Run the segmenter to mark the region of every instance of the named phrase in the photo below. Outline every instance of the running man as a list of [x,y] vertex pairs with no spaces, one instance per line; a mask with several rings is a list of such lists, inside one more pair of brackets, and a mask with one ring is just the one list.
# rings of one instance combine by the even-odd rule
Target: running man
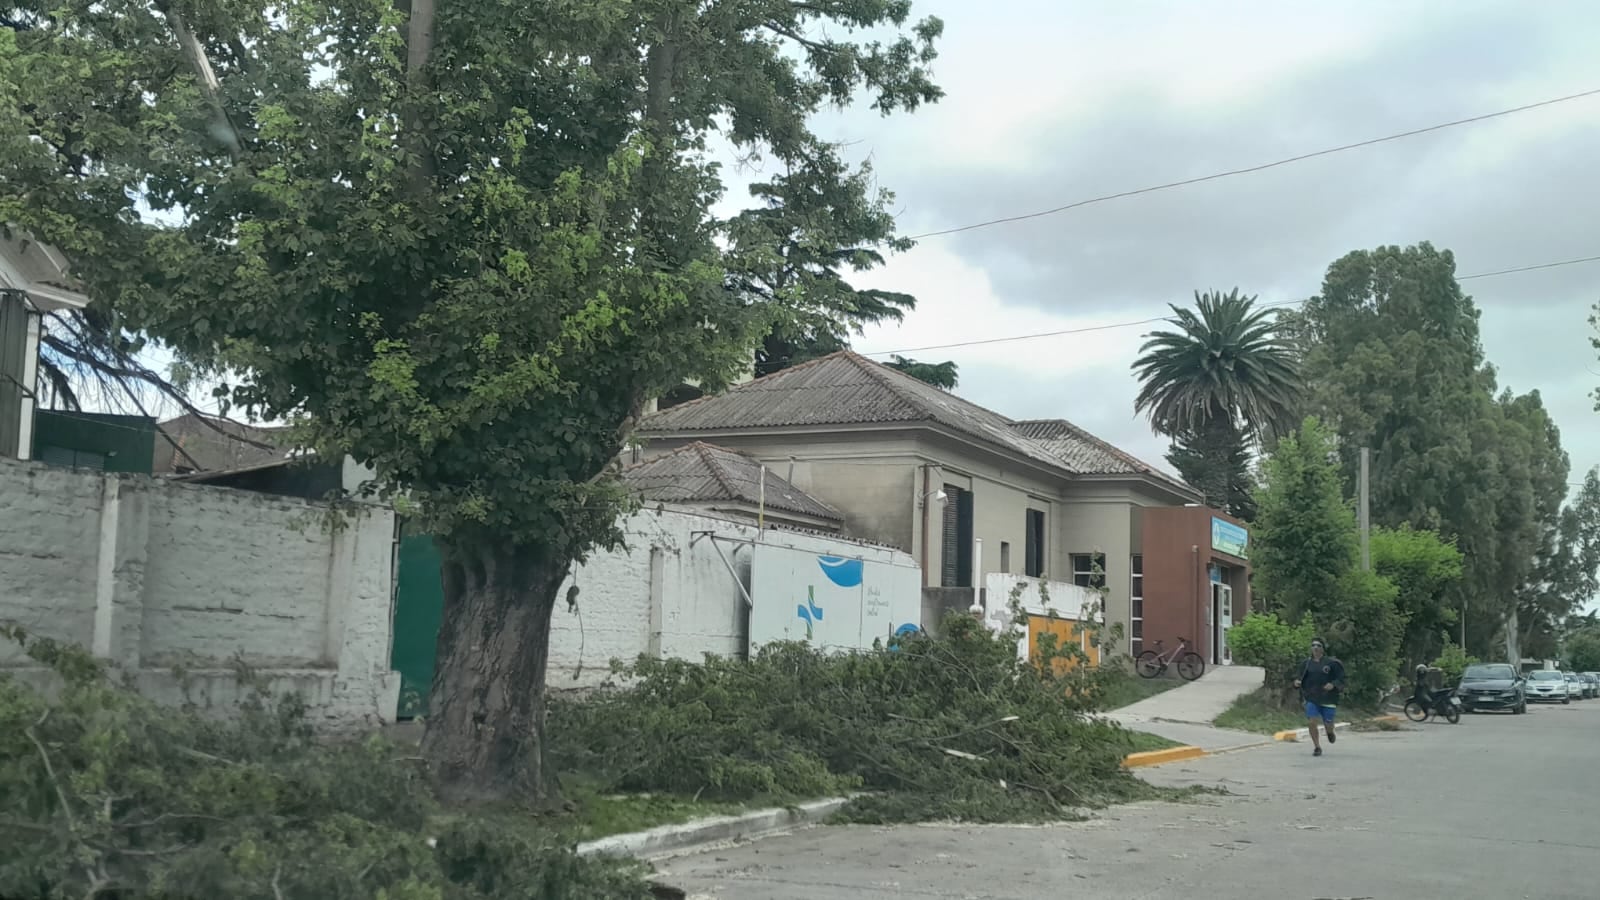
[[1302,663],[1294,684],[1300,689],[1309,723],[1308,731],[1314,747],[1313,756],[1321,756],[1323,752],[1319,732],[1319,723],[1324,727],[1329,744],[1336,742],[1334,719],[1336,715],[1338,699],[1345,685],[1345,672],[1342,663],[1333,657],[1326,656],[1324,642],[1318,637],[1311,644],[1310,657]]

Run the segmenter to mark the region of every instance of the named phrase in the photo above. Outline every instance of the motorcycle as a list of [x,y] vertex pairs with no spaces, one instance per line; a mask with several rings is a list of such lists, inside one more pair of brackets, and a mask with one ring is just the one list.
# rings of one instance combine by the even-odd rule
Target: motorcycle
[[1420,689],[1405,704],[1404,713],[1408,719],[1414,722],[1423,722],[1431,717],[1442,714],[1451,724],[1459,724],[1462,716],[1462,705],[1454,687],[1438,689]]

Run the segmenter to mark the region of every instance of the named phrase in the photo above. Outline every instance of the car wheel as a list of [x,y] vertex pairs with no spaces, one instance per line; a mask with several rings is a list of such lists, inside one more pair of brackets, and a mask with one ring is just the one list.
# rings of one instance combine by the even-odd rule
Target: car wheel
[[1570,696],[1566,697],[1563,697],[1561,701],[1564,706],[1570,704],[1571,700]]

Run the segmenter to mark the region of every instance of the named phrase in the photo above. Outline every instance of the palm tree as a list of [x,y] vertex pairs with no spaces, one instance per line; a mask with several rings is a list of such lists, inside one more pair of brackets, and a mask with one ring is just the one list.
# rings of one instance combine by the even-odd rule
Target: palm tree
[[1247,470],[1250,447],[1293,428],[1302,388],[1294,345],[1280,330],[1274,312],[1255,307],[1256,298],[1234,290],[1227,294],[1196,292],[1194,310],[1171,305],[1175,316],[1167,321],[1177,329],[1150,333],[1132,367],[1141,383],[1135,410],[1147,416],[1154,431],[1174,440],[1168,460],[1207,497],[1207,502],[1247,519],[1252,511]]

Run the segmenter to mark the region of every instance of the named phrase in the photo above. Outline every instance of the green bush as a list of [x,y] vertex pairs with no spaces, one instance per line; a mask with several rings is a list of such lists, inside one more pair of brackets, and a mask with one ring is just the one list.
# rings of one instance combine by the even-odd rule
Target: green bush
[[1399,668],[1398,651],[1402,626],[1394,605],[1397,590],[1391,582],[1374,572],[1356,569],[1346,573],[1330,596],[1320,605],[1313,617],[1320,633],[1326,639],[1328,652],[1344,664],[1347,683],[1344,699],[1355,707],[1374,707],[1395,683]]
[[1270,695],[1291,691],[1297,667],[1308,656],[1310,644],[1315,635],[1313,624],[1306,622],[1292,626],[1280,620],[1275,613],[1252,613],[1228,631],[1228,642],[1234,660],[1242,664],[1262,667],[1264,671],[1264,686]]
[[1480,661],[1476,658],[1469,655],[1458,645],[1446,643],[1439,657],[1433,661],[1432,666],[1440,669],[1446,684],[1458,683],[1466,668],[1471,665]]
[[43,641],[24,641],[31,656],[55,670],[61,685],[49,698],[10,677],[0,677],[0,895],[15,900],[74,897],[126,900],[376,898],[387,900],[484,900],[649,897],[638,867],[577,858],[555,832],[533,828],[523,819],[444,816],[415,757],[386,741],[324,742],[313,739],[296,699],[269,701],[259,691],[227,722],[205,720],[193,710],[164,709],[113,683],[83,651]]
[[[1071,810],[1149,794],[1150,788],[1121,769],[1121,759],[1133,747],[1130,732],[1084,715],[1096,704],[1104,674],[1081,664],[1081,652],[1043,641],[1041,664],[1018,661],[1014,636],[995,635],[968,616],[951,615],[936,638],[918,635],[889,648],[850,654],[823,654],[803,644],[769,644],[747,662],[712,657],[702,663],[644,659],[618,671],[633,682],[631,688],[582,701],[554,700],[549,713],[552,760],[564,771],[582,771],[617,791],[662,791],[719,800],[802,799],[857,790],[876,792],[854,802],[845,815],[858,821],[961,820],[991,822],[1060,818]],[[1058,671],[1058,658],[1078,659],[1071,671]]]

